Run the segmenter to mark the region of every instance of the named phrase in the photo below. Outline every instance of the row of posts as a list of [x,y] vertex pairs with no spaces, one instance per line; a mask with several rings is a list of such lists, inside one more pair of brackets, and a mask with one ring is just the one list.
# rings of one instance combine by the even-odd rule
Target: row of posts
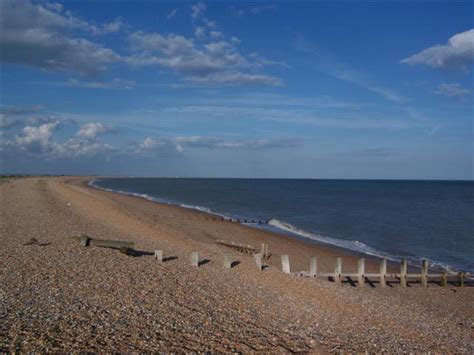
[[[338,257],[336,260],[335,270],[333,274],[329,273],[319,273],[320,276],[333,276],[335,283],[341,283],[343,276],[357,277],[358,287],[363,287],[366,275],[365,270],[365,258],[358,258],[358,265],[357,274],[350,274],[348,273],[343,275],[342,270],[342,258]],[[387,280],[387,259],[382,259],[380,263],[380,274],[371,274],[371,276],[379,277],[381,287],[385,287]],[[400,276],[400,283],[401,287],[407,287],[407,272],[408,268],[407,259],[401,261]],[[421,270],[421,283],[423,287],[427,287],[428,283],[428,274],[429,264],[427,260],[423,260]],[[317,256],[310,257],[310,269],[306,276],[313,277],[318,277],[317,260]],[[258,270],[263,270],[263,255],[269,250],[262,245],[263,253],[259,253],[253,254],[254,260]],[[291,274],[289,255],[281,255],[282,269],[283,273],[287,274]],[[232,266],[232,259],[230,253],[224,253],[223,264],[223,269],[230,269]],[[200,264],[198,252],[192,252],[190,260],[192,267],[199,267]],[[158,262],[163,262],[163,250],[156,250],[154,256]],[[441,274],[441,286],[447,286],[447,273]],[[458,274],[460,287],[464,287],[464,273]]]

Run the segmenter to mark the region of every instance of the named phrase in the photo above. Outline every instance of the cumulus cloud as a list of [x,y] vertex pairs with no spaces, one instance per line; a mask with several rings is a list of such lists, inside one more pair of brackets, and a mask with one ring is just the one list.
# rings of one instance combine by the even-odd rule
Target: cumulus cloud
[[84,38],[75,38],[70,35],[71,31],[78,30],[87,31],[91,33],[103,31],[109,32],[114,31],[121,26],[121,21],[99,27],[90,24],[74,16],[69,12],[63,12],[62,6],[58,4],[47,6],[33,4],[28,1],[21,1],[17,2],[7,1],[2,4],[0,40],[0,58],[2,62],[29,66],[51,71],[68,71],[86,75],[94,75],[106,69],[109,64],[119,61],[121,57],[110,49]]
[[457,83],[450,83],[452,84],[445,83],[441,83],[440,86],[439,84],[435,93],[443,95],[448,97],[455,98],[461,100],[465,98],[466,96],[470,95],[470,90],[463,87],[462,86],[461,84]]
[[421,64],[429,66],[433,68],[455,70],[467,71],[469,67],[474,63],[474,29],[473,29],[457,34],[451,37],[446,44],[433,46],[400,61],[405,64],[416,65]]
[[301,142],[294,139],[273,139],[227,140],[215,138],[196,136],[190,136],[188,137],[175,137],[157,138],[149,137],[145,138],[143,142],[139,144],[135,152],[136,153],[173,153],[178,154],[183,152],[187,148],[225,149],[234,150],[238,149],[253,150],[259,150],[285,148],[292,148],[300,146]]
[[100,123],[87,123],[80,126],[78,131],[71,137],[63,142],[59,141],[53,137],[55,133],[62,125],[62,121],[58,120],[57,121],[40,124],[35,126],[31,125],[25,126],[19,133],[14,136],[13,140],[2,142],[2,149],[7,149],[9,153],[18,154],[26,154],[27,156],[38,157],[48,160],[63,158],[69,158],[90,157],[105,153],[111,153],[117,150],[111,146],[103,143],[98,139],[100,135],[113,131],[110,127],[106,127]]
[[16,139],[16,143],[19,148],[28,152],[34,153],[38,153],[38,154],[52,151],[53,149],[51,138],[55,129],[59,126],[59,122],[55,122],[51,123],[43,124],[37,127],[33,126],[27,126],[23,128],[21,134],[17,135]]
[[89,140],[95,139],[98,135],[108,133],[113,131],[113,129],[104,125],[100,123],[87,123],[82,125],[81,125],[79,130],[76,134],[77,137]]

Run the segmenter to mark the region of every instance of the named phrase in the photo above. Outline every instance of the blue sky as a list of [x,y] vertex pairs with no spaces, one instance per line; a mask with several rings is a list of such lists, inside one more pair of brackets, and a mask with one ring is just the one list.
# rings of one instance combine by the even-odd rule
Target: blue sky
[[1,169],[3,173],[44,173],[166,176],[423,179],[473,179],[473,93],[474,31],[472,2],[169,2],[77,1],[55,2],[3,1],[1,14],[0,53],[2,71],[0,127]]

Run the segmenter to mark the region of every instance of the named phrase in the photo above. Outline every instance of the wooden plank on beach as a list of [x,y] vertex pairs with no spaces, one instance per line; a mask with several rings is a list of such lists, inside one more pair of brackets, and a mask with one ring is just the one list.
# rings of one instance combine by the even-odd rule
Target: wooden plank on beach
[[215,243],[226,246],[245,253],[251,254],[255,253],[255,248],[250,245],[249,245],[238,243],[231,241],[227,241],[218,239]]
[[[135,243],[133,242],[122,241],[114,240],[107,240],[91,238],[85,235],[81,235],[83,236],[74,236],[70,238],[77,240],[82,244],[80,245],[87,245],[102,247],[114,248],[118,249],[123,248],[133,248],[133,247]],[[87,244],[83,241],[88,240]]]

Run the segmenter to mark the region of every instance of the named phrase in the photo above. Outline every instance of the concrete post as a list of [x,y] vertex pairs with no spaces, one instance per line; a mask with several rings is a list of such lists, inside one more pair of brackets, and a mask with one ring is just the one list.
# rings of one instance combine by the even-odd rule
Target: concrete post
[[382,288],[386,286],[386,281],[387,265],[387,261],[386,259],[382,259],[380,265],[380,285]]
[[282,265],[282,269],[283,273],[288,274],[290,274],[291,273],[290,268],[289,256],[287,255],[282,255],[281,257]]
[[365,271],[365,259],[363,258],[359,258],[358,263],[358,287],[363,287],[364,285],[364,281],[365,275],[364,277]]
[[317,256],[312,256],[310,260],[310,267],[309,276],[312,277],[317,277]]
[[192,252],[191,255],[191,266],[196,267],[200,266],[199,265],[199,256],[198,252]]

